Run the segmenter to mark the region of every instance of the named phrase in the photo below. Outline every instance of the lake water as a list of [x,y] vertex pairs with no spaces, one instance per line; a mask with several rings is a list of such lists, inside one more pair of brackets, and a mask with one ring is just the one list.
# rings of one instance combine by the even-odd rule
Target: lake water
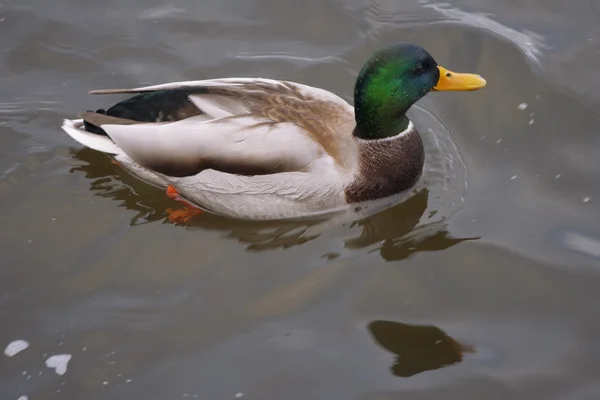
[[[180,399],[284,399],[288,400],[527,399],[592,400],[600,397],[600,112],[600,3],[594,0],[453,0],[449,2],[394,0],[261,0],[147,1],[32,0],[1,2],[0,14],[0,347],[9,347],[0,360],[1,399]],[[164,193],[129,176],[105,156],[76,144],[59,128],[63,118],[74,118],[79,111],[109,106],[121,96],[88,96],[88,90],[217,77],[256,76],[293,80],[327,89],[351,101],[354,78],[372,51],[396,42],[413,42],[426,48],[440,64],[452,70],[480,73],[489,81],[485,90],[471,93],[431,93],[409,111],[427,146],[427,169],[423,185],[407,200],[390,209],[353,221],[334,221],[324,225],[281,223],[251,224],[204,214],[181,226],[166,222],[166,209],[181,207]]]

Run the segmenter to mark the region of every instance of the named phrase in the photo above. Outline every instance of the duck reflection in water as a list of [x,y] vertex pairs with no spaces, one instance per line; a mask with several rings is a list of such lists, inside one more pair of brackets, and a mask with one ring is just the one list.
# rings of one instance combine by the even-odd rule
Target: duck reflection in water
[[[358,236],[345,239],[345,248],[351,250],[368,248],[380,243],[377,247],[383,259],[390,261],[404,259],[417,252],[443,250],[467,240],[474,240],[478,238],[452,238],[445,228],[445,221],[430,223],[422,223],[428,204],[428,191],[425,187],[401,203],[381,212],[363,218],[350,224],[350,228],[357,228],[360,232]],[[164,196],[164,191],[142,182],[130,175],[104,155],[88,148],[73,151],[73,155],[81,164],[72,168],[71,172],[84,174],[87,179],[91,180],[91,189],[96,195],[117,200],[127,209],[138,212],[131,220],[132,226],[159,221],[169,222],[166,216],[169,209],[181,206],[175,201]],[[230,219],[206,213],[190,220],[183,226],[187,229],[207,229],[227,232],[226,236],[234,238],[247,245],[247,250],[260,251],[301,245],[318,237],[328,225],[326,220],[252,222]]]
[[397,377],[410,377],[423,372],[435,370],[461,362],[465,353],[471,353],[475,352],[474,348],[460,343],[435,326],[417,325],[411,325],[397,322],[379,320],[369,323],[367,327],[373,338],[378,345],[395,355],[395,360],[390,370]]

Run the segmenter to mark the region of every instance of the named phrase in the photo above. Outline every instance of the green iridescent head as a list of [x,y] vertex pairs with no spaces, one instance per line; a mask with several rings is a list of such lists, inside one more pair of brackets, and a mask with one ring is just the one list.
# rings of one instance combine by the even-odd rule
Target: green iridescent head
[[486,85],[486,81],[478,75],[451,72],[438,65],[432,56],[424,49],[416,45],[408,44],[399,44],[375,52],[364,65],[357,78],[354,91],[354,100],[356,125],[355,136],[364,139],[377,139],[389,137],[399,134],[407,128],[409,122],[406,113],[413,104],[431,91],[450,90],[456,90],[467,91],[480,89]]

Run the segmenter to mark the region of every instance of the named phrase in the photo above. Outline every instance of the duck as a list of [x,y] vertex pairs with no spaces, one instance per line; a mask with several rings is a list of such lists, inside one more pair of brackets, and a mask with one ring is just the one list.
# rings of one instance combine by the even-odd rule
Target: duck
[[173,215],[174,220],[181,222],[204,212],[244,220],[270,220],[302,218],[356,206],[365,202],[387,198],[412,189],[423,174],[425,154],[422,138],[406,112],[419,100],[430,92],[447,91],[473,91],[486,87],[486,80],[478,74],[453,72],[443,67],[422,47],[408,43],[399,43],[375,51],[365,62],[355,80],[352,105],[332,92],[302,83],[264,78],[220,78],[174,82],[127,89],[103,89],[89,91],[95,95],[124,95],[128,96],[107,109],[80,112],[77,119],[63,119],[62,130],[82,145],[106,154],[118,165],[137,178],[164,190],[168,196],[184,203],[186,207]]

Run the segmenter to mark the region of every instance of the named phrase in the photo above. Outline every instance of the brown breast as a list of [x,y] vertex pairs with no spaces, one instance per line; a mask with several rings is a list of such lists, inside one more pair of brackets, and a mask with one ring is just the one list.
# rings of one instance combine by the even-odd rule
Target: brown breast
[[359,167],[354,182],[345,189],[346,203],[352,203],[383,198],[396,194],[408,189],[414,185],[422,174],[425,157],[423,141],[414,127],[409,133],[404,134],[400,137],[380,140],[361,140],[359,147]]

